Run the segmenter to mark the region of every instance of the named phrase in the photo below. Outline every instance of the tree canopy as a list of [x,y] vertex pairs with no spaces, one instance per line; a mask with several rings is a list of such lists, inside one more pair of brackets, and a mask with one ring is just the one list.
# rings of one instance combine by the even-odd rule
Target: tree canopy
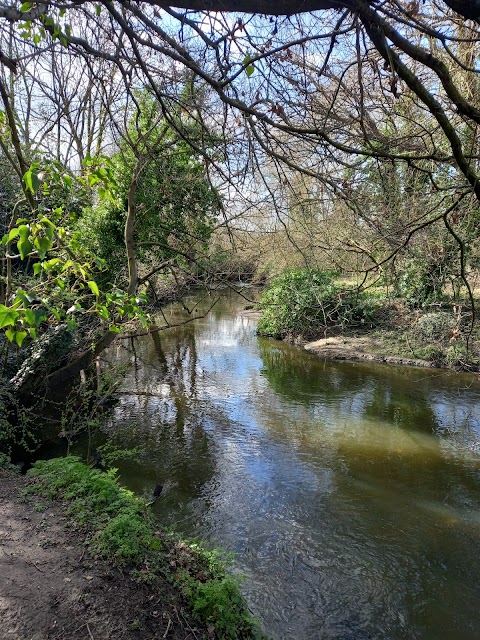
[[[64,275],[51,281],[71,290],[64,273],[96,298],[92,308],[109,327],[114,325],[112,314],[120,293],[105,301],[96,283],[94,256],[82,264],[71,231],[88,202],[97,211],[98,198],[124,193],[116,221],[124,235],[128,283],[121,295],[129,314],[147,273],[138,271],[138,260],[148,247],[164,247],[157,257],[161,266],[176,253],[189,261],[192,236],[197,242],[222,225],[229,230],[253,231],[257,222],[281,226],[306,259],[317,251],[330,252],[333,261],[352,254],[365,272],[380,271],[417,237],[423,238],[410,257],[426,255],[426,277],[449,271],[468,285],[468,268],[478,233],[480,92],[478,52],[480,3],[457,0],[342,0],[308,0],[300,5],[290,2],[187,0],[169,4],[151,1],[52,2],[0,3],[0,144],[3,161],[13,168],[9,186],[22,184],[24,197],[12,204],[4,223],[4,303],[13,293],[11,270],[16,259],[38,261],[45,281],[58,272]],[[149,106],[138,97],[147,92],[155,106],[155,121],[148,125]],[[15,318],[22,323],[28,300],[19,296]],[[153,220],[144,215],[147,209],[164,212]],[[10,334],[22,341],[28,325]],[[421,235],[431,226],[436,232],[427,238]],[[175,190],[175,203],[170,199],[169,188]],[[7,323],[13,322],[5,303]]]

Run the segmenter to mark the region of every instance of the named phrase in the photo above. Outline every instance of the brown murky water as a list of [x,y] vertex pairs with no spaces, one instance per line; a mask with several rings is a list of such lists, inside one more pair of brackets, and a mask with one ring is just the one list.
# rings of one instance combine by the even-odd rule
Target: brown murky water
[[[442,372],[364,364],[328,363],[298,348],[255,336],[255,321],[238,315],[245,301],[230,294],[204,319],[131,342],[121,341],[109,351],[108,360],[129,365],[123,381],[121,400],[105,426],[120,446],[142,446],[141,458],[121,465],[121,479],[138,493],[150,493],[159,481],[165,488],[154,509],[164,523],[236,552],[238,572],[245,576],[244,591],[251,607],[273,639],[389,639],[472,640],[480,636],[480,385],[475,378]],[[170,320],[187,317],[181,308],[173,306],[168,311]]]

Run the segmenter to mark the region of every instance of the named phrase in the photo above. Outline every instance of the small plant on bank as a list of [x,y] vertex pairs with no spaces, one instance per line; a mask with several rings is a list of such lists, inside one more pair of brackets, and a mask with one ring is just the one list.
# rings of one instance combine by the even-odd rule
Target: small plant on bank
[[5,454],[0,452],[0,478],[3,471],[7,475],[14,474],[18,474],[19,470],[17,466],[12,463],[9,456]]
[[262,335],[283,338],[289,335],[310,338],[327,329],[336,328],[342,329],[355,327],[362,328],[373,325],[375,321],[375,311],[378,305],[376,298],[355,290],[350,290],[337,283],[337,273],[330,271],[321,271],[302,269],[288,271],[273,281],[268,290],[263,294],[260,304],[263,314],[258,326],[258,332]]

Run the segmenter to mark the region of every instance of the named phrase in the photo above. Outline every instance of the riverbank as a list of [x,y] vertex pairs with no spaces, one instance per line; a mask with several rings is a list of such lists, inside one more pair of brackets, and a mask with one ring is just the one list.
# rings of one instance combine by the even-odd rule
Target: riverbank
[[15,640],[72,639],[159,639],[182,640],[260,637],[245,607],[235,580],[225,573],[213,554],[193,545],[176,540],[158,529],[158,524],[151,518],[148,507],[119,486],[110,475],[88,468],[73,457],[38,463],[33,477],[27,478],[0,471],[0,572],[2,579],[0,598],[0,620],[8,638]]
[[478,356],[480,352],[480,334],[477,324],[472,328],[449,310],[413,310],[397,302],[379,305],[376,314],[376,322],[370,327],[359,331],[347,330],[341,333],[337,331],[317,339],[300,341],[305,349],[325,359],[352,361],[372,361],[389,364],[427,368],[447,369],[472,373],[480,371],[480,362]]
[[[315,331],[311,329],[306,336],[294,331],[284,332],[283,341],[303,347],[308,351],[324,359],[347,361],[372,361],[389,364],[427,368],[436,368],[475,373],[480,371],[480,327],[477,322],[473,328],[462,318],[448,310],[413,310],[398,302],[379,301],[370,325],[362,327],[336,326],[322,327],[322,337],[315,338]],[[242,312],[244,316],[258,320],[263,317],[260,310],[247,310]]]
[[440,364],[430,361],[398,355],[392,355],[388,353],[386,344],[379,339],[378,334],[374,336],[365,335],[361,336],[335,336],[324,338],[304,344],[305,349],[324,359],[348,361],[370,361],[381,362],[389,364],[427,368],[442,368]]

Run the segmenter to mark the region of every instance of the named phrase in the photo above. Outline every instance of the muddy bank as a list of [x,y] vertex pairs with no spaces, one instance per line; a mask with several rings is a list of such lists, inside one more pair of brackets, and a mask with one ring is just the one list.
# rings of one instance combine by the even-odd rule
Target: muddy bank
[[153,590],[136,582],[110,564],[92,557],[85,546],[82,534],[70,528],[61,504],[47,503],[39,499],[28,503],[19,501],[19,493],[28,483],[24,477],[0,476],[0,637],[14,640],[79,639],[112,639],[118,640],[166,638],[173,640],[184,640],[205,637],[202,629],[192,619],[179,595],[168,582],[164,581]]
[[354,361],[359,361],[363,360],[381,362],[389,364],[401,365],[428,368],[444,368],[433,362],[419,359],[383,354],[381,353],[382,345],[380,341],[368,336],[354,337],[336,336],[321,339],[306,343],[304,348],[322,358],[335,360]]

